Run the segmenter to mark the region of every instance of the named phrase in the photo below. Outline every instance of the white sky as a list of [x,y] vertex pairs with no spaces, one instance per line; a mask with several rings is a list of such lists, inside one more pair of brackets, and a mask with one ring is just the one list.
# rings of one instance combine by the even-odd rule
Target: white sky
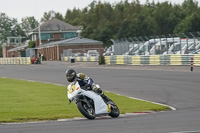
[[[68,9],[72,10],[75,7],[81,9],[82,9],[88,6],[93,0],[0,0],[0,12],[2,13],[6,13],[7,16],[13,18],[17,18],[18,22],[21,22],[21,19],[25,17],[29,17],[33,16],[39,21],[42,17],[44,13],[45,12],[49,12],[47,11],[53,10],[60,13],[64,16],[67,10]],[[173,3],[179,4],[183,4],[181,3],[185,0],[154,0],[155,2],[159,1],[160,2],[169,1]],[[101,0],[101,2],[109,2],[112,4],[116,2],[125,1],[123,0]],[[140,3],[144,4],[147,1],[145,0],[140,0]],[[129,0],[129,2],[132,2],[132,0]],[[150,2],[153,0],[149,0]],[[100,0],[95,0],[98,1]]]

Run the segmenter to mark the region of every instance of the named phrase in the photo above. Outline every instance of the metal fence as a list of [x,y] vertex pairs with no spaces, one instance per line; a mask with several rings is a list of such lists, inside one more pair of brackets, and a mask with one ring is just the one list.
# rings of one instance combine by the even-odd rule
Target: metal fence
[[185,34],[186,33],[180,34],[171,34],[165,35],[149,36],[133,37],[117,39],[118,40],[111,39],[114,45],[114,55],[159,55],[178,54],[200,54],[200,32],[192,32]]

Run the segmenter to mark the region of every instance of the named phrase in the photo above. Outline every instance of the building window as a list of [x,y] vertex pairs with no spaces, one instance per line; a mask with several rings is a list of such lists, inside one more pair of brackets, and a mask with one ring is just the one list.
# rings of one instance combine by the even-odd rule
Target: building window
[[62,33],[61,36],[62,39],[67,39],[76,37],[76,33],[74,32],[69,32],[65,33]]
[[65,39],[64,33],[61,33],[61,39]]
[[33,41],[36,41],[36,36],[37,38],[36,34],[34,34],[34,38]]
[[42,33],[41,36],[41,40],[48,40],[51,39],[49,40],[53,39],[53,34],[47,33]]
[[50,39],[53,39],[53,34],[50,34]]
[[10,38],[10,43],[14,43],[16,41],[12,38]]

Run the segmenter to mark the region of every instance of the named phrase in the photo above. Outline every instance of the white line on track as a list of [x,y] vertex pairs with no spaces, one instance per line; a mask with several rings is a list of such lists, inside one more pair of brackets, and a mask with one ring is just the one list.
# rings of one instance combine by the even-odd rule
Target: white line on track
[[199,131],[185,131],[173,132],[168,132],[171,133],[200,133],[200,129]]
[[[0,123],[3,125],[14,125],[29,124],[36,124],[40,123],[53,122],[63,122],[72,121],[87,120],[87,118],[83,117],[77,117],[73,118],[63,119],[44,121],[29,122],[25,122],[11,123]],[[123,118],[130,116],[134,116],[139,115],[149,114],[147,113],[127,113],[125,114],[119,114],[121,115],[118,117]],[[108,119],[112,119],[112,117],[105,115],[107,116],[102,116],[104,115],[97,117],[96,116],[95,120]]]
[[[52,83],[50,82],[43,82],[35,80],[31,80],[23,79],[16,78],[12,78],[12,79],[16,79],[21,80],[32,82],[39,82],[43,83],[56,85],[59,86],[64,86],[64,85]],[[8,78],[6,77],[0,77],[3,78]]]
[[[164,106],[168,106],[170,109],[174,111],[175,109],[176,111],[176,108],[171,106],[159,103],[145,100],[133,97],[129,97],[129,98],[138,100],[142,101],[149,102],[160,105]],[[118,95],[124,96],[126,95],[117,94]],[[108,92],[110,91],[105,91]],[[127,97],[128,96],[126,96],[126,97]]]

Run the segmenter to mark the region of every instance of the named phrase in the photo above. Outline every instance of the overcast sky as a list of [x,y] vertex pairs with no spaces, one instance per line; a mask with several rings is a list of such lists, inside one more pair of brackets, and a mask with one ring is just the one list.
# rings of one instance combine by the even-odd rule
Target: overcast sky
[[[81,9],[82,9],[88,6],[93,0],[0,0],[0,12],[2,13],[6,13],[6,15],[12,18],[17,18],[18,22],[21,22],[21,19],[25,17],[29,17],[33,16],[39,21],[42,17],[44,12],[49,12],[47,11],[53,10],[60,13],[64,16],[67,10],[68,9],[72,9],[75,7]],[[154,0],[155,2],[159,1],[160,2],[168,1],[172,2],[172,4],[176,3],[177,4],[183,4],[181,3],[185,0]],[[109,2],[112,4],[117,3],[124,0],[101,0],[101,2]],[[144,4],[147,1],[145,0],[140,0],[140,3]],[[129,2],[132,2],[132,0],[129,0]],[[149,0],[150,2],[153,0]],[[98,1],[100,0],[95,0]]]

